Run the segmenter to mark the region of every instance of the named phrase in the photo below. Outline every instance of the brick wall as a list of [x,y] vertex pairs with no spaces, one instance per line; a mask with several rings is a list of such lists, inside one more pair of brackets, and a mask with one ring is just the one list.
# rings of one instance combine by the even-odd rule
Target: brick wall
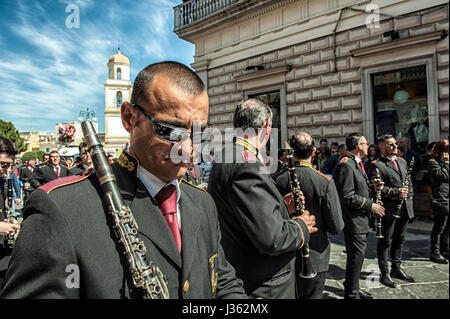
[[[380,28],[372,29],[361,27],[338,33],[336,37],[336,73],[333,54],[334,44],[333,36],[327,36],[304,42],[299,39],[299,43],[293,46],[282,48],[208,71],[208,91],[210,98],[210,123],[221,130],[232,125],[232,116],[236,105],[244,96],[244,92],[238,90],[235,76],[243,73],[248,65],[263,65],[266,70],[287,64],[292,66],[292,70],[286,74],[286,107],[288,136],[299,130],[306,130],[316,138],[324,137],[332,141],[343,142],[346,134],[357,131],[362,132],[361,68],[357,59],[351,56],[350,51],[356,49],[383,43],[392,40],[382,36],[382,33],[393,29],[393,20],[380,21]],[[443,5],[440,10],[421,16],[413,16],[395,20],[395,27],[400,33],[401,38],[416,36],[442,30],[449,30],[448,5]],[[436,45],[436,69],[439,100],[436,111],[440,114],[441,137],[448,136],[449,124],[448,116],[449,100],[448,68],[449,62],[448,36]]]

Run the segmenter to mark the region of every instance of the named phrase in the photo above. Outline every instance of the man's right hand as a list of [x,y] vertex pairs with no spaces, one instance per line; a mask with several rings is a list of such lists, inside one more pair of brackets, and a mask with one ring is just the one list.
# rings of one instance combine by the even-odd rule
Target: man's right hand
[[372,212],[373,213],[381,217],[385,216],[385,208],[379,204],[373,203],[371,210]]
[[9,223],[6,218],[3,222],[0,222],[0,235],[4,236],[9,235],[13,235],[20,229],[20,225],[17,223]]
[[318,228],[314,226],[316,225],[315,219],[315,216],[310,214],[308,210],[304,210],[302,215],[294,217],[293,219],[301,219],[306,225],[310,234],[318,231]]
[[409,190],[408,192],[408,188],[399,188],[399,197],[402,198],[407,198],[408,194]]

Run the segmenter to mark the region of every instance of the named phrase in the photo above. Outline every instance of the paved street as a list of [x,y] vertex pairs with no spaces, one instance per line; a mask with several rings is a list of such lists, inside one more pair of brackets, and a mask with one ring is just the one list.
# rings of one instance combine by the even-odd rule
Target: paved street
[[[389,288],[379,283],[379,270],[376,257],[376,246],[377,240],[373,231],[369,234],[367,251],[359,287],[372,293],[376,299],[449,299],[449,265],[443,265],[434,263],[429,260],[430,233],[434,222],[422,217],[416,219],[408,225],[408,230],[403,251],[403,262],[402,267],[406,273],[412,276],[417,280],[414,284],[397,279],[393,279],[397,285],[396,289]],[[343,299],[343,283],[345,275],[345,267],[346,257],[344,241],[344,237],[342,233],[335,236],[329,236],[332,243],[330,263],[330,269],[327,278],[324,296],[325,299]]]

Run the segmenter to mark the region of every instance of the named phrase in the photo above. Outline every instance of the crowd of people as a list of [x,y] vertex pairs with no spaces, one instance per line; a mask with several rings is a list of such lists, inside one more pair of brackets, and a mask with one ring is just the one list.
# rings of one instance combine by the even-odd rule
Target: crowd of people
[[[430,244],[430,260],[448,264],[448,186],[449,140],[441,140],[434,144],[426,161],[406,147],[408,142],[388,134],[378,136],[376,144],[370,145],[364,136],[357,132],[347,136],[344,144],[332,143],[329,150],[327,140],[321,139],[318,148],[309,132],[299,131],[289,139],[289,150],[278,150],[278,171],[271,175],[266,165],[267,155],[263,153],[272,129],[272,111],[267,104],[255,97],[241,101],[234,112],[233,125],[236,130],[229,152],[216,152],[213,163],[192,164],[192,158],[174,162],[171,155],[192,154],[198,146],[192,136],[193,125],[207,126],[209,103],[207,92],[201,79],[188,67],[176,62],[160,62],[148,66],[137,75],[130,102],[124,101],[120,110],[123,126],[130,134],[129,146],[117,159],[107,158],[115,177],[94,175],[101,162],[94,163],[86,142],[79,145],[80,162],[64,163],[57,151],[50,152],[41,163],[31,160],[16,171],[14,164],[17,149],[10,139],[0,136],[0,182],[2,198],[0,230],[2,298],[136,298],[148,296],[145,288],[150,276],[155,280],[150,283],[171,298],[258,298],[319,299],[323,296],[331,249],[328,234],[344,233],[346,255],[344,294],[345,299],[374,297],[358,286],[369,232],[376,227],[375,221],[381,219],[381,236],[378,240],[377,254],[382,284],[395,289],[394,278],[410,282],[415,280],[402,269],[402,250],[408,223],[414,216],[412,201],[414,181],[424,161],[433,201],[434,223]],[[7,180],[14,175],[22,182],[25,200],[22,223],[5,219],[9,210]],[[105,181],[114,181],[120,194],[109,193],[103,188]],[[128,209],[113,206],[108,200],[119,195]],[[301,274],[307,258],[314,270],[311,276]],[[3,238],[16,234],[15,247],[7,247]],[[151,272],[147,259],[165,275],[160,278]],[[129,225],[128,232],[120,233],[124,224]],[[307,246],[310,254],[303,254]],[[76,273],[67,272],[75,267]]]

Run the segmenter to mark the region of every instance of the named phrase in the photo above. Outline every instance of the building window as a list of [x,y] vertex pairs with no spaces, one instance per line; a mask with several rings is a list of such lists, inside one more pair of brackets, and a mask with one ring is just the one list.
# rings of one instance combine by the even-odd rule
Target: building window
[[[278,148],[282,148],[281,129],[280,105],[280,91],[271,91],[273,92],[262,93],[250,95],[247,97],[252,98],[257,98],[265,102],[271,108],[272,112],[272,128],[277,128],[278,140]],[[270,150],[270,142],[265,146]],[[277,154],[274,155],[277,156]]]
[[122,103],[122,92],[120,91],[119,90],[116,94],[116,105],[117,107],[121,107]]
[[426,72],[426,65],[420,65],[385,72],[372,74],[373,95],[375,122],[375,136],[386,134],[391,134],[398,140],[404,137],[408,138],[409,147],[419,153],[424,154],[428,143],[429,132],[428,109],[428,98]]
[[117,80],[121,80],[121,70],[119,67],[117,70]]

